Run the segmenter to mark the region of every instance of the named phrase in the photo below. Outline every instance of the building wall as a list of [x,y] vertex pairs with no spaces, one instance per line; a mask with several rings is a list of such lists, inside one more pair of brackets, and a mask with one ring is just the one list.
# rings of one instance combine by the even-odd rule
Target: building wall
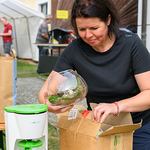
[[48,3],[48,12],[46,13],[51,14],[51,10],[52,8],[51,4],[51,0],[35,0],[36,6],[36,10],[41,11],[40,9],[40,5],[46,3]]
[[[52,13],[53,17],[52,28],[56,28],[56,27],[65,29],[67,30],[68,28],[68,30],[72,29],[71,22],[70,23],[71,13],[71,9],[74,1],[72,0],[52,0]],[[56,11],[59,10],[64,10],[68,11],[68,19],[57,19],[57,15]]]
[[32,8],[35,9],[36,9],[36,0],[18,0],[20,1]]
[[142,26],[142,1],[140,0],[138,2],[138,20],[137,33],[140,38],[141,38]]
[[121,27],[125,27],[125,28],[129,26],[136,27],[137,27],[137,23],[138,7],[138,0],[113,0],[113,1],[115,5],[117,9],[118,7],[119,16],[120,14],[120,19]]
[[[150,0],[147,0],[147,10],[146,14],[145,14],[147,18],[146,21],[146,32],[144,32],[142,31],[143,25],[143,9],[142,4],[143,6],[143,1],[139,0],[138,3],[138,28],[137,32],[138,31],[137,33],[138,35],[142,40],[149,51],[150,53],[150,41],[149,43],[150,37],[150,18],[149,20],[150,16]],[[144,34],[144,39],[143,37]]]
[[51,14],[51,8],[52,8],[51,4],[51,0],[18,0],[20,1],[32,8],[38,11],[41,11],[39,5],[40,5],[47,2],[48,4],[48,14]]
[[150,52],[150,41],[149,43],[150,39],[150,0],[148,0],[147,3],[148,3],[147,6],[147,29],[146,42],[146,46]]
[[[52,24],[52,28],[57,27],[67,29],[72,29],[72,27],[70,21],[71,16],[70,15],[72,6],[74,1],[72,0],[52,0],[52,12],[54,19],[53,23]],[[136,28],[137,26],[137,22],[138,6],[138,0],[113,0],[113,1],[118,9],[120,15],[121,21],[121,27],[126,27],[130,25],[131,26]],[[68,10],[69,16],[69,18],[67,19],[57,19],[56,16],[56,11],[58,10]]]

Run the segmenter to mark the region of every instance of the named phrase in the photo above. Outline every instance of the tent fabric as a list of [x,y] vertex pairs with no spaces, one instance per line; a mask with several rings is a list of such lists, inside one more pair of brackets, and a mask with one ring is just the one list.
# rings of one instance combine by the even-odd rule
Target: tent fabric
[[[20,58],[27,59],[31,59],[35,61],[38,61],[39,59],[39,53],[38,49],[36,45],[34,45],[38,29],[38,28],[40,24],[43,20],[44,18],[44,14],[33,9],[29,7],[23,3],[18,0],[0,0],[0,18],[2,17],[6,17],[9,23],[12,25],[14,33],[13,47],[16,51],[17,57]],[[4,54],[2,37],[0,40],[0,51]],[[4,28],[3,24],[1,22],[0,24],[0,33],[2,33]]]

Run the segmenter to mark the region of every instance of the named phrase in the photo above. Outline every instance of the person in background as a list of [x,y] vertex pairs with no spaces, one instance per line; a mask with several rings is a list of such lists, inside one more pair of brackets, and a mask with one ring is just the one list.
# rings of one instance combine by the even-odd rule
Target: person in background
[[50,77],[57,72],[69,69],[76,70],[81,77],[85,80],[88,86],[88,92],[86,96],[88,106],[88,110],[91,110],[90,103],[95,103],[99,104],[92,110],[92,121],[103,122],[109,114],[119,115],[119,112],[130,112],[134,123],[138,123],[142,121],[142,127],[135,131],[133,137],[133,150],[150,150],[150,76],[150,55],[147,49],[137,34],[123,30],[120,30],[120,20],[118,13],[112,0],[75,0],[72,8],[71,23],[78,38],[72,41],[60,56],[53,70],[50,74],[39,93],[39,102],[48,105],[48,111],[55,113],[61,113],[71,109],[74,106],[70,106],[63,108],[51,105],[47,98],[47,87]]
[[[48,27],[48,24],[51,23],[52,19],[52,15],[46,15],[45,19],[40,25],[38,29],[36,40],[36,42],[34,43],[38,44],[49,43]],[[48,55],[49,54],[48,49],[44,50],[42,46],[38,46],[39,52],[39,58],[41,54],[42,55]],[[39,73],[39,63],[40,63],[38,60],[38,64],[37,73]]]
[[0,33],[0,36],[4,37],[3,38],[3,42],[4,52],[6,57],[10,57],[11,55],[11,50],[12,38],[11,39],[12,32],[12,27],[10,23],[8,23],[7,18],[3,17],[1,18],[1,22],[4,26],[4,28],[3,33]]

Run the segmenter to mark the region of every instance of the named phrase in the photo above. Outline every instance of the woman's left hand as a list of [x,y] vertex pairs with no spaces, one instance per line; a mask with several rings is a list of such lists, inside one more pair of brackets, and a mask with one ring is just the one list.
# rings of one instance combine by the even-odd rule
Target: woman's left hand
[[103,122],[108,115],[111,114],[117,114],[117,108],[115,104],[109,103],[111,104],[107,103],[101,103],[97,105],[92,111],[92,121],[96,121],[95,120],[98,122],[103,123]]

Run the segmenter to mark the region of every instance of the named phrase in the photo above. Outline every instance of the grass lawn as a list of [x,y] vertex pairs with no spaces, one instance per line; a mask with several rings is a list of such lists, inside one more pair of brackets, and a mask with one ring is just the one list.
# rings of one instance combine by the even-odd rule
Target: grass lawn
[[[17,60],[17,76],[18,78],[29,77],[41,77],[46,79],[47,78],[49,74],[47,73],[42,73],[38,74],[36,73],[37,65],[38,64],[30,64],[30,63],[19,60],[18,62]],[[57,130],[52,125],[48,124],[48,150],[59,150],[59,134]],[[4,150],[6,150],[5,138],[4,136]]]
[[39,73],[41,74],[36,73],[36,70],[38,65],[36,64],[31,64],[27,62],[24,62],[20,60],[18,61],[17,62],[17,76],[18,78],[25,77],[38,77],[47,78],[49,74],[50,73]]

